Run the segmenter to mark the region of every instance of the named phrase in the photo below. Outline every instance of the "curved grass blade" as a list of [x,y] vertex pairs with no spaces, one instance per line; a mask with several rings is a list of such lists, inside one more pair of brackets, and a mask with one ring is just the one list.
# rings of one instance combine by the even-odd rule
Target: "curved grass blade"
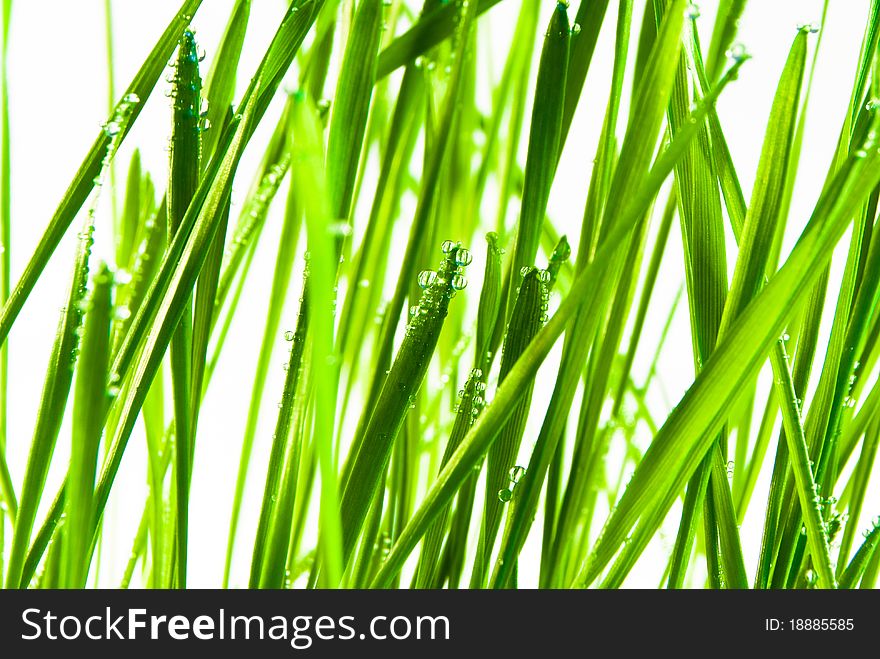
[[121,102],[105,129],[110,142],[98,178],[93,199],[79,235],[70,286],[60,317],[58,328],[44,383],[44,387],[23,483],[20,506],[10,552],[6,581],[7,586],[18,587],[26,585],[22,581],[22,572],[31,534],[57,439],[72,382],[73,368],[78,356],[78,333],[84,314],[83,307],[87,285],[96,211],[100,190],[112,160],[135,110],[140,104],[140,99],[132,95]]
[[726,412],[738,397],[740,384],[752,378],[787,321],[791,309],[818,277],[820,268],[830,258],[831,250],[844,231],[854,211],[880,178],[880,172],[874,170],[873,152],[869,158],[852,157],[823,195],[811,219],[788,260],[732,326],[694,383],[658,433],[605,527],[578,580],[582,584],[592,583],[626,538],[639,517],[652,515],[651,527],[659,521],[653,511],[665,512],[680,489],[703,458],[711,440],[707,433],[715,433],[724,422]]
[[[84,202],[93,189],[102,169],[102,163],[106,158],[116,137],[111,137],[112,130],[102,130],[93,144],[61,201],[13,291],[0,313],[0,344],[4,343],[11,327],[49,260]],[[177,14],[171,21],[125,92],[123,98],[139,98],[139,102],[132,104],[131,119],[126,126],[118,126],[119,143],[124,139],[165,67],[183,31],[200,5],[202,0],[185,0]],[[114,122],[112,116],[108,126]]]
[[[454,34],[458,26],[460,8],[454,3],[434,3],[438,6],[434,11],[422,15],[414,26],[403,35],[397,38],[380,53],[376,75],[377,80],[385,77],[398,68],[407,64]],[[476,15],[481,14],[502,0],[476,0]]]

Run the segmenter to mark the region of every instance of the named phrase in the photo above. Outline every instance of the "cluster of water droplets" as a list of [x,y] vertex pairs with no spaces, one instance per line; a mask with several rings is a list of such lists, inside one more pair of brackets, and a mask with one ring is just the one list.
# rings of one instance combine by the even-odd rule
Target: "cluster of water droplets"
[[724,55],[735,63],[741,63],[748,59],[750,55],[744,44],[735,41],[726,51]]
[[109,140],[98,175],[93,179],[94,186],[88,206],[88,211],[82,227],[77,235],[79,242],[75,266],[75,289],[70,299],[71,306],[65,306],[61,311],[64,316],[71,312],[72,330],[74,338],[73,347],[71,351],[69,365],[72,369],[79,354],[79,343],[82,333],[82,324],[84,316],[90,305],[88,297],[89,261],[94,243],[95,220],[101,191],[111,164],[136,105],[141,101],[136,94],[126,94],[115,108],[112,116],[102,127]]
[[549,299],[549,293],[548,286],[553,280],[553,276],[549,270],[545,270],[531,266],[523,266],[520,270],[520,276],[524,279],[534,271],[537,279],[541,286],[540,323],[546,323],[548,319]]
[[472,256],[468,250],[462,247],[460,242],[446,241],[442,243],[441,250],[445,257],[437,271],[425,270],[420,272],[417,279],[419,285],[423,292],[419,304],[410,307],[410,314],[414,320],[421,316],[425,316],[438,308],[439,302],[439,296],[445,296],[447,300],[454,296],[455,292],[462,290],[467,287],[467,280],[464,275],[464,268],[472,262]]
[[482,411],[485,405],[485,398],[486,384],[483,378],[483,371],[479,368],[473,368],[470,373],[467,381],[463,389],[459,390],[458,395],[459,403],[457,409],[458,414],[465,413],[469,415],[468,423],[472,424],[477,418]]
[[287,153],[278,162],[271,166],[262,178],[258,187],[252,198],[248,201],[244,211],[238,222],[232,238],[225,249],[224,258],[224,271],[234,256],[242,253],[250,243],[254,234],[262,224],[267,214],[269,206],[290,166],[290,157]]
[[819,24],[815,22],[806,23],[798,24],[797,27],[798,31],[806,33],[814,34],[819,32],[820,28]]
[[526,469],[518,464],[510,469],[508,475],[509,479],[509,483],[508,487],[500,489],[498,493],[498,498],[502,503],[506,503],[512,500],[517,485],[525,474]]

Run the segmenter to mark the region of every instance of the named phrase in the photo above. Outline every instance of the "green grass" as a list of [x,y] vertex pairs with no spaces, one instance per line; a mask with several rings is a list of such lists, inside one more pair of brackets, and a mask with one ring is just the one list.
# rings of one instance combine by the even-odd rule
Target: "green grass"
[[[251,43],[251,1],[235,1],[219,43],[204,43],[192,27],[217,6],[184,1],[125,90],[115,99],[119,51],[111,0],[104,5],[110,114],[19,273],[13,207],[11,126],[20,101],[7,83],[7,41],[16,19],[6,0],[0,68],[0,578],[5,587],[137,586],[185,589],[197,563],[220,566],[209,583],[229,587],[618,587],[635,583],[672,588],[874,588],[880,565],[875,462],[880,434],[880,280],[878,108],[880,1],[871,1],[856,69],[836,73],[853,81],[832,159],[819,166],[806,137],[808,111],[824,93],[814,79],[824,28],[792,27],[787,60],[753,63],[736,40],[746,1],[721,0],[711,23],[683,0],[519,4],[506,39],[489,28],[503,1],[292,0],[267,44]],[[774,71],[776,82],[756,135],[737,135],[715,104],[757,65]],[[51,354],[27,442],[9,438],[10,353],[32,360]],[[75,251],[69,278],[52,293],[63,307],[51,346],[29,342],[14,331],[68,245]],[[130,136],[167,66],[170,101],[147,112],[166,112],[168,167],[152,172]],[[228,490],[203,509],[200,474],[220,446],[233,446],[238,470],[221,479]],[[241,399],[245,413],[220,444],[204,428],[216,426],[216,396]],[[794,191],[803,173],[819,167],[826,180],[808,217],[797,217]],[[250,328],[254,359],[229,387],[222,368],[242,346],[229,337]],[[145,500],[127,494],[121,468],[143,441]],[[193,522],[206,513],[222,521],[215,540],[194,553]],[[665,362],[695,375],[671,401],[662,402]],[[730,146],[749,139],[761,155],[753,172],[737,166]],[[125,494],[133,536],[106,514],[109,501]],[[571,150],[589,167],[578,190],[566,168]],[[130,552],[123,572],[99,556],[110,547]],[[242,64],[247,47],[264,52],[255,70]],[[604,109],[599,124],[585,127],[587,104]],[[578,141],[586,128],[598,135],[588,154]],[[565,220],[577,198],[580,225]],[[609,80],[591,73],[608,62]],[[105,91],[85,77],[83,91]],[[670,330],[681,315],[688,329]]]

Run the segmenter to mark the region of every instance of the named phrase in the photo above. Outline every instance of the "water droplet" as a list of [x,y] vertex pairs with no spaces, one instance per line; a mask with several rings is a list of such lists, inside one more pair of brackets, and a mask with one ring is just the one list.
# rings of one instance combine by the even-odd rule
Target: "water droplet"
[[735,41],[725,53],[726,57],[736,62],[742,62],[749,57],[748,51],[743,44]]
[[527,276],[532,269],[532,266],[523,266],[520,270],[520,276],[523,277]]
[[289,330],[284,332],[284,339],[287,341],[293,341],[294,337],[294,332]]
[[572,36],[574,36],[579,35],[581,31],[581,27],[579,23],[573,23],[570,31]]
[[509,502],[512,498],[512,491],[508,488],[503,488],[498,491],[498,499],[503,503]]
[[799,31],[807,33],[818,33],[820,28],[819,24],[815,22],[807,23],[800,24],[796,27]]
[[457,266],[462,267],[469,265],[472,261],[472,256],[469,250],[463,248],[459,248],[456,253],[454,261]]
[[418,279],[418,283],[421,288],[425,289],[431,286],[435,281],[437,277],[436,271],[429,270],[425,270],[419,273]]
[[685,13],[686,17],[691,20],[695,20],[700,17],[700,9],[696,4],[692,3],[688,3]]
[[459,244],[454,242],[450,240],[447,240],[442,243],[441,247],[441,251],[445,254],[449,254],[456,250]]
[[515,484],[519,482],[525,473],[525,468],[519,465],[516,465],[510,469],[509,474],[510,481]]
[[467,280],[461,273],[457,273],[453,275],[451,282],[452,288],[457,291],[466,288],[467,284]]

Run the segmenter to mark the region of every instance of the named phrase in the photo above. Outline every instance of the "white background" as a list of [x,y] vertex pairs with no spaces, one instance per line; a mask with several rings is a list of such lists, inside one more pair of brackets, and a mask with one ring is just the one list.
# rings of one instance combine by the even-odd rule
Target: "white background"
[[[103,0],[18,0],[14,6],[9,68],[11,102],[13,182],[12,267],[15,282],[107,113]],[[276,203],[223,358],[201,415],[192,497],[189,583],[195,586],[219,585],[234,480],[279,226]],[[822,3],[817,0],[752,0],[741,22],[739,38],[753,56],[717,105],[748,200],[774,89],[798,24],[820,21]],[[789,248],[808,219],[827,169],[848,101],[868,6],[867,0],[832,2],[816,74],[785,249]],[[10,467],[19,490],[44,373],[72,259],[73,243],[67,236],[10,333]],[[617,2],[612,2],[551,196],[549,215],[576,246],[589,174],[607,95]],[[107,515],[112,528],[103,558],[106,586],[119,582],[145,496],[145,451],[141,434],[132,437]],[[176,0],[114,1],[114,25],[117,93],[121,93],[176,10]],[[166,145],[170,130],[168,84],[162,79],[118,156],[120,179],[135,144],[161,190],[166,171]],[[661,384],[652,398],[661,419],[693,379],[688,320],[683,299],[660,370]],[[646,329],[650,338],[636,365],[637,378],[643,371],[672,299],[683,280],[679,236],[675,227]],[[254,0],[241,68],[240,91],[257,64],[287,4],[281,0]],[[496,79],[507,50],[520,1],[505,0],[479,24],[491,39],[490,74]],[[205,0],[193,24],[209,65],[233,0]],[[262,488],[261,478],[252,478],[246,497],[233,584],[242,586]],[[237,202],[249,185],[259,152],[280,106],[274,105],[240,170],[235,192]],[[760,539],[760,517],[748,517],[742,530],[747,566],[754,566]],[[261,420],[251,473],[259,475],[266,458],[273,419]],[[648,557],[633,575],[630,585],[656,586],[659,565]],[[716,2],[703,2],[699,22],[704,47],[708,47]],[[278,351],[266,389],[268,402],[280,390],[282,354]],[[66,423],[58,443],[56,465],[63,465],[70,429]],[[109,203],[102,200],[98,250],[106,238]],[[634,55],[643,2],[636,2],[632,50]],[[542,413],[533,414],[524,447],[534,438]],[[755,494],[753,508],[761,509],[767,486],[762,480]],[[45,496],[50,498],[62,473],[53,470]],[[543,0],[543,25],[556,3]],[[525,561],[520,571],[525,585],[532,576]],[[552,381],[552,358],[540,376]],[[547,403],[538,396],[535,405],[540,412]],[[874,500],[867,513],[880,511]],[[477,259],[470,272],[481,272]],[[102,258],[110,258],[105,242]],[[488,109],[484,90],[481,107]]]

